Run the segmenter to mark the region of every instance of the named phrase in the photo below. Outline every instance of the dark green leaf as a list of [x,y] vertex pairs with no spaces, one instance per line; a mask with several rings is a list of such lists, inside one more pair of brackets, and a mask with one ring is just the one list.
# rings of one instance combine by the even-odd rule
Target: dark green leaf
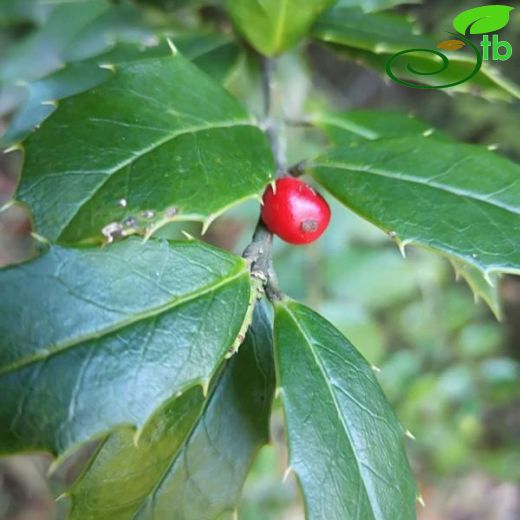
[[385,52],[397,52],[407,48],[413,48],[427,46],[431,43],[431,40],[421,35],[417,34],[412,23],[402,16],[391,13],[376,13],[368,14],[357,8],[335,8],[326,12],[317,20],[312,29],[312,36],[324,41],[374,52],[378,54]]
[[449,258],[453,266],[458,277],[462,277],[467,283],[472,290],[476,300],[480,297],[489,307],[499,322],[502,318],[502,310],[499,292],[499,276],[491,274],[488,280],[484,277],[482,271],[467,263],[455,258]]
[[201,3],[206,5],[216,3],[218,4],[219,0],[137,0],[138,4],[147,5],[168,11],[188,7],[198,7]]
[[[415,51],[396,58],[392,63],[392,70],[399,79],[436,87],[457,82],[471,76],[476,64],[476,57],[472,54],[466,55],[460,52],[448,56],[448,65],[443,71],[440,58],[434,51],[440,52],[434,40],[418,34],[418,29],[407,19],[393,14],[383,13],[363,13],[360,9],[338,8],[328,11],[318,19],[312,30],[313,36],[332,45],[339,54],[377,69],[387,77],[386,68],[389,61],[395,53],[410,49]],[[449,92],[469,92],[491,99],[509,100],[520,97],[520,88],[507,79],[494,67],[484,63],[478,73],[469,80],[445,90]],[[424,73],[420,75],[412,72],[410,68]]]
[[256,49],[264,55],[271,56],[282,52],[293,46],[306,35],[311,25],[318,15],[328,7],[333,4],[335,0],[307,0],[303,3],[299,0],[227,0],[227,4],[230,14],[238,29]]
[[44,78],[28,84],[25,102],[14,116],[6,133],[1,137],[0,145],[5,146],[11,145],[24,139],[30,131],[39,125],[54,112],[59,101],[86,91],[95,87],[112,77],[111,71],[103,66],[107,64],[117,65],[155,56],[168,56],[171,52],[165,41],[163,45],[144,50],[132,44],[121,44],[108,52],[87,60],[70,63],[62,69]]
[[237,65],[242,54],[240,48],[237,44],[230,36],[226,36],[213,33],[202,34],[192,33],[181,35],[176,35],[173,39],[175,45],[183,55],[189,59],[208,74],[216,80],[225,84]]
[[[43,122],[55,109],[59,101],[89,90],[109,79],[112,75],[107,65],[120,65],[154,57],[162,57],[170,55],[171,51],[165,39],[161,44],[143,49],[140,45],[130,44],[120,44],[109,51],[90,59],[71,63],[49,76],[28,84],[26,100],[11,122],[7,131],[0,139],[0,146],[9,146],[24,139],[31,130]],[[175,38],[175,42],[185,55],[189,59],[219,82],[224,81],[236,63],[240,55],[238,46],[230,42],[228,38],[224,38],[213,35],[195,36],[188,38]]]
[[166,406],[151,419],[137,439],[134,430],[128,429],[115,432],[106,439],[83,475],[71,490],[73,504],[70,520],[98,520],[109,510],[111,520],[149,520],[174,516],[176,520],[212,520],[236,509],[242,485],[253,459],[259,448],[268,441],[269,420],[274,388],[274,376],[271,323],[265,304],[258,304],[251,329],[238,353],[215,379],[205,404],[199,388],[193,389]]
[[404,449],[404,432],[386,400],[369,365],[351,344],[327,321],[303,305],[292,302],[282,302],[275,306],[275,356],[280,389],[286,417],[291,467],[296,473],[303,489],[308,520],[334,519],[407,520],[415,519],[416,488]]
[[247,265],[243,260],[205,245],[193,242],[171,243],[132,239],[101,249],[67,249],[55,247],[34,262],[0,271],[2,294],[0,301],[0,444],[4,451],[46,450],[56,454],[66,451],[77,443],[122,425],[142,427],[159,406],[177,394],[197,385],[206,386],[244,326],[252,292]]
[[104,234],[124,235],[142,231],[150,234],[164,224],[176,220],[191,220],[209,223],[228,208],[247,199],[258,198],[273,174],[273,160],[266,137],[239,105],[226,91],[178,53],[168,58],[144,60],[116,67],[114,77],[95,89],[63,101],[58,108],[26,142],[26,156],[18,197],[32,208],[39,233],[51,239],[70,243],[81,241],[100,242]]
[[48,14],[54,7],[54,5],[50,3],[44,3],[39,0],[0,0],[0,27],[7,24],[12,23],[29,21],[37,23],[41,23],[46,18]]
[[424,122],[414,117],[401,112],[393,111],[359,110],[341,113],[316,113],[311,118],[311,122],[324,130],[334,144],[343,145],[384,138],[391,138],[408,136],[415,136],[434,137],[438,139],[447,139],[443,134]]
[[503,28],[509,23],[510,13],[515,7],[504,5],[489,5],[466,10],[460,13],[454,18],[453,23],[455,30],[464,35],[469,31],[469,34],[482,34],[494,32]]
[[64,3],[55,7],[42,27],[34,31],[10,49],[0,65],[0,82],[5,84],[36,79],[61,68],[64,63],[88,58],[105,51],[114,45],[114,41],[144,41],[151,36],[150,30],[143,28],[138,9],[126,2],[116,5],[106,0],[88,0],[84,1]]
[[488,277],[495,271],[520,273],[520,167],[506,159],[481,147],[410,137],[409,138],[368,141],[351,148],[333,150],[315,161],[311,168],[313,176],[337,198],[350,208],[394,237],[403,247],[408,244],[417,244],[465,262],[480,270]]

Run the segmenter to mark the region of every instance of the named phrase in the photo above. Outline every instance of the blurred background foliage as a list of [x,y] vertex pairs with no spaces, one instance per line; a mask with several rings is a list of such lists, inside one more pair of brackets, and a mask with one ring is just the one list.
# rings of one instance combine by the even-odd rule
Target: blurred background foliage
[[[297,248],[276,242],[275,263],[284,292],[315,307],[335,324],[379,371],[380,380],[400,419],[416,438],[407,445],[427,508],[419,509],[420,520],[514,520],[520,518],[520,393],[519,376],[520,314],[520,279],[504,277],[498,286],[503,314],[499,322],[484,303],[476,302],[466,282],[456,281],[453,267],[443,259],[416,248],[407,249],[406,261],[390,238],[332,201],[333,223],[322,239],[309,247]],[[498,147],[498,152],[520,160],[519,104],[487,101],[478,96],[408,89],[392,84],[375,72],[339,57],[323,44],[306,44],[279,59],[276,71],[276,102],[280,116],[289,121],[286,129],[287,153],[292,163],[312,155],[326,144],[325,134],[304,124],[306,115],[316,110],[389,109],[412,113],[449,136],[463,141]],[[10,81],[9,70],[29,82],[60,68],[64,52],[90,55],[106,52],[115,33],[109,20],[82,41],[83,48],[69,45],[78,34],[71,32],[69,41],[55,37],[61,26],[47,26],[55,6],[50,2],[0,0],[0,134],[7,126],[14,110],[23,98],[23,82]],[[0,460],[0,519],[19,520],[63,519],[68,501],[53,501],[74,478],[88,454],[88,448],[60,467],[49,480],[45,475],[51,461],[45,456],[19,456]],[[273,443],[261,451],[246,484],[239,516],[241,520],[286,520],[303,518],[303,510],[293,476],[284,479],[287,455],[283,447],[283,415],[277,403],[272,423]],[[125,42],[156,37],[145,28],[151,25],[161,30],[185,27],[210,27],[229,32],[230,26],[217,1],[141,0],[147,6],[137,17],[132,5],[125,3],[126,16],[118,21],[116,34]],[[227,57],[225,72],[212,60],[202,58],[200,65],[220,79],[255,114],[261,107],[258,70],[252,55],[225,45],[218,50]],[[35,254],[28,218],[23,208],[14,207],[0,214],[0,267],[23,260]],[[248,241],[258,215],[257,203],[242,205],[217,221],[203,239],[240,253]],[[451,29],[451,20],[458,11],[490,2],[434,0],[396,8],[401,12],[415,18],[426,33],[441,36]],[[0,206],[12,196],[19,175],[21,156],[9,153],[0,157]],[[520,8],[503,34],[515,50],[512,61],[499,64],[503,73],[520,84]],[[196,224],[176,224],[162,230],[163,237],[176,238],[182,229],[199,236],[200,230]],[[179,48],[196,56],[202,40],[186,41],[179,39]]]

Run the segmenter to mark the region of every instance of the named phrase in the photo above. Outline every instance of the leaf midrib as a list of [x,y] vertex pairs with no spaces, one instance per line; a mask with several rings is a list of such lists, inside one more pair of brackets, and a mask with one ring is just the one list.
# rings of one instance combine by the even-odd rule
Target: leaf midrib
[[471,200],[475,202],[481,202],[516,215],[520,215],[520,209],[511,206],[492,199],[487,199],[474,193],[461,189],[449,187],[449,186],[433,182],[428,182],[428,179],[407,174],[393,172],[379,168],[368,167],[358,164],[339,163],[331,162],[326,164],[320,163],[313,164],[312,166],[320,168],[338,169],[347,171],[353,173],[367,173],[391,179],[395,181],[407,182],[435,189],[453,195]]
[[208,395],[199,413],[195,419],[192,426],[187,432],[182,442],[179,443],[179,446],[175,453],[172,453],[170,460],[162,473],[150,487],[146,496],[139,500],[140,505],[132,515],[131,520],[138,520],[143,507],[151,495],[153,504],[155,501],[155,497],[164,482],[171,474],[174,469],[176,464],[180,457],[185,451],[213,402],[215,398],[220,385],[226,375],[225,370],[227,366],[221,365],[217,370],[217,375],[212,376],[213,383]]
[[371,130],[365,126],[354,122],[348,119],[341,119],[333,117],[327,116],[322,116],[318,115],[315,122],[320,123],[337,128],[348,131],[358,136],[365,138],[369,140],[375,140],[381,137],[381,135],[375,131]]
[[[168,134],[160,139],[148,145],[137,153],[133,153],[129,158],[107,169],[91,170],[90,173],[97,173],[106,175],[101,182],[85,197],[79,201],[75,210],[68,218],[64,218],[57,237],[61,237],[67,230],[72,221],[74,220],[82,209],[103,187],[115,175],[138,160],[150,153],[167,144],[175,139],[184,135],[210,130],[247,126],[258,128],[256,124],[252,121],[247,119],[237,119],[235,120],[227,120],[209,124],[209,123],[183,128]],[[24,192],[20,190],[20,198],[23,199]],[[29,187],[26,191],[30,191],[33,187]],[[67,175],[66,171],[60,174]],[[54,175],[58,174],[54,171]]]
[[281,0],[281,5],[279,11],[278,10],[279,15],[277,18],[274,32],[273,51],[275,52],[281,49],[285,22],[287,17],[289,0]]
[[142,321],[164,314],[178,307],[195,299],[215,291],[224,286],[231,283],[235,280],[248,275],[246,269],[241,270],[220,280],[219,282],[207,285],[162,305],[157,306],[137,314],[128,319],[122,320],[116,323],[96,331],[85,334],[73,339],[66,341],[54,346],[53,350],[48,350],[19,359],[12,363],[0,368],[0,376],[10,372],[16,371],[27,366],[60,354],[70,349],[89,341],[101,338],[105,336],[124,329]]
[[289,316],[308,345],[309,349],[324,380],[333,402],[336,413],[340,422],[343,426],[343,430],[351,447],[360,478],[365,494],[370,505],[370,509],[373,520],[377,520],[375,514],[371,496],[368,491],[364,477],[363,465],[358,458],[354,443],[350,434],[349,428],[343,418],[341,412],[335,393],[330,383],[325,370],[318,356],[313,347],[313,343],[307,333],[289,307],[289,304],[285,304],[284,308]]

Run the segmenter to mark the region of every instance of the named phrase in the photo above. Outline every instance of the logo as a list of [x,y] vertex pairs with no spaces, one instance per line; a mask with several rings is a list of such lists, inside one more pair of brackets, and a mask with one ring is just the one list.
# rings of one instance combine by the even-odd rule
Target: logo
[[[407,87],[419,89],[443,89],[453,87],[468,81],[476,75],[482,67],[483,61],[506,61],[512,57],[513,49],[509,42],[500,40],[498,34],[489,35],[503,28],[509,23],[510,13],[514,8],[506,5],[489,5],[466,10],[457,15],[453,21],[453,26],[457,33],[448,33],[455,37],[441,42],[436,46],[439,50],[420,48],[404,50],[393,55],[386,63],[386,72],[392,80]],[[415,76],[432,76],[444,73],[446,78],[451,78],[452,75],[449,70],[450,60],[442,51],[457,51],[465,47],[470,48],[474,55],[474,65],[463,79],[451,79],[447,83],[439,85],[423,85],[407,79],[401,79],[396,75]],[[434,70],[425,70],[430,63],[422,53],[428,53],[430,59],[432,54],[440,58],[440,65]],[[470,39],[470,35],[483,35],[479,45],[474,44]],[[407,60],[402,59],[406,54]]]

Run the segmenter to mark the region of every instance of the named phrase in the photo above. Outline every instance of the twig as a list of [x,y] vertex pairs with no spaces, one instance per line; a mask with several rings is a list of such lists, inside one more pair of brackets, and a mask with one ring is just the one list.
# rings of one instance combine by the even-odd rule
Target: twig
[[276,274],[273,266],[272,257],[272,252],[273,236],[260,219],[255,230],[252,241],[244,251],[243,257],[251,263],[251,275],[262,280],[267,297],[272,301],[281,299],[281,292],[279,288]]
[[269,139],[277,171],[277,177],[284,175],[286,168],[286,161],[284,147],[280,135],[280,130],[274,112],[274,102],[273,102],[275,86],[273,77],[273,73],[275,69],[275,63],[271,58],[261,57],[262,63],[262,80],[264,104],[264,129]]
[[[244,251],[243,256],[251,265],[251,274],[262,281],[266,295],[271,301],[282,299],[281,291],[278,286],[277,277],[273,266],[272,255],[273,234],[267,229],[260,216],[251,242]],[[286,161],[280,141],[278,130],[273,112],[273,96],[274,86],[272,74],[274,65],[272,60],[260,56],[262,67],[262,81],[264,104],[264,130],[269,139],[277,170],[277,176],[283,175],[286,168]]]

